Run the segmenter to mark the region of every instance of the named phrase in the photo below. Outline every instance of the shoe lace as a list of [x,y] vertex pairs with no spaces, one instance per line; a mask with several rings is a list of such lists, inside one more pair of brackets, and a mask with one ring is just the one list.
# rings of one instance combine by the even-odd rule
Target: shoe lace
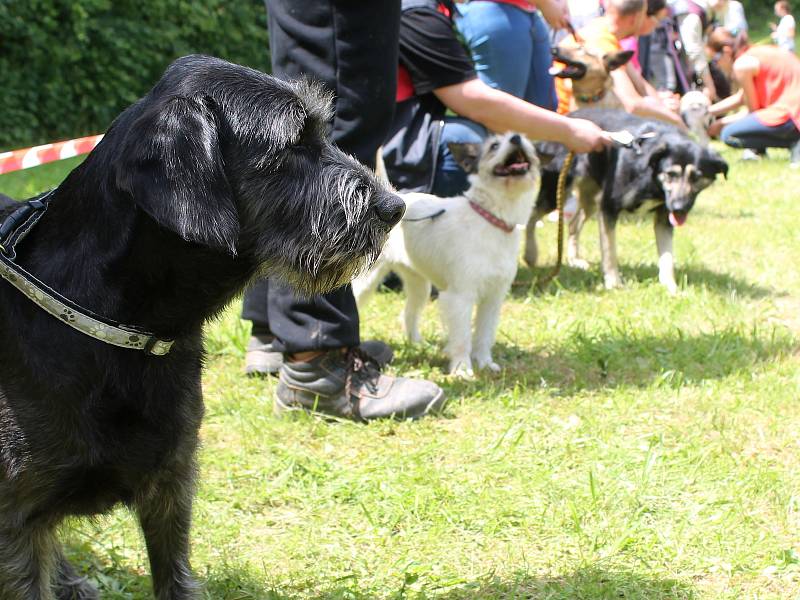
[[346,357],[346,368],[345,391],[348,398],[353,398],[352,392],[354,384],[357,386],[364,385],[372,392],[376,391],[381,373],[379,368],[374,359],[358,347],[353,347],[348,349]]

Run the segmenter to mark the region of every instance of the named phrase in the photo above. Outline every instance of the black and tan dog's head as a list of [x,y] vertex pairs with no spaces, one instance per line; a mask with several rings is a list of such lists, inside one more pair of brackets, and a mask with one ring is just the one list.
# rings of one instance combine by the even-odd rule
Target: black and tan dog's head
[[306,82],[287,83],[254,70],[211,57],[190,56],[175,60],[149,94],[123,113],[115,122],[102,142],[114,175],[109,184],[111,191],[126,196],[161,226],[186,240],[227,254],[239,261],[251,261],[263,273],[283,277],[305,293],[327,291],[344,283],[379,254],[388,233],[404,213],[404,203],[361,164],[332,145],[326,133],[331,113],[331,99],[318,87]]
[[652,171],[654,177],[663,192],[664,201],[670,223],[675,227],[683,225],[699,193],[711,185],[719,174],[727,177],[728,165],[715,151],[703,147],[681,134],[676,134],[668,139],[662,139],[652,142],[647,149],[645,158]]

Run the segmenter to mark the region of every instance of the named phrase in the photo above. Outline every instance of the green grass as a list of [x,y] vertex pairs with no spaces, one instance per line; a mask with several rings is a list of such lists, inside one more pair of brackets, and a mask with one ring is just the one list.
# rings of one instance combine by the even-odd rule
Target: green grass
[[[241,374],[247,327],[237,318],[238,304],[208,327],[209,360],[204,380],[207,412],[202,432],[201,475],[193,529],[193,564],[210,598],[236,600],[417,598],[462,599],[767,599],[800,598],[800,360],[800,234],[800,173],[787,169],[787,152],[771,151],[771,161],[744,164],[730,151],[731,177],[703,193],[686,226],[676,232],[679,296],[670,298],[657,282],[653,234],[649,220],[623,222],[618,233],[625,288],[603,292],[599,272],[565,269],[556,285],[543,295],[531,291],[535,276],[544,274],[554,258],[554,225],[540,228],[543,268],[534,273],[523,268],[503,310],[496,354],[505,371],[464,382],[444,376],[440,328],[434,304],[427,308],[423,346],[405,345],[398,320],[403,294],[381,293],[362,316],[364,337],[385,339],[398,350],[391,373],[430,378],[445,387],[451,403],[443,416],[414,423],[348,424],[310,418],[275,419],[270,408],[275,382],[245,379]],[[107,517],[70,522],[64,529],[68,553],[110,600],[147,598],[151,594],[145,549],[132,516],[120,509]],[[0,178],[0,191],[19,196],[55,185],[67,170],[56,165]],[[584,231],[586,258],[598,264],[597,225],[593,220]]]

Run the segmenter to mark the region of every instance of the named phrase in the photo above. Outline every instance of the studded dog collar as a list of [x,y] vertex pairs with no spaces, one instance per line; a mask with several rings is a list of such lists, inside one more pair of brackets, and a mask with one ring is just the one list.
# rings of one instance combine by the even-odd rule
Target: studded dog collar
[[507,233],[513,232],[515,227],[514,225],[510,224],[488,211],[478,204],[470,200],[469,204],[478,214],[491,224]]
[[47,209],[52,191],[43,196],[24,203],[0,224],[0,278],[5,279],[43,310],[58,318],[71,327],[86,335],[109,344],[125,348],[141,350],[150,355],[162,356],[170,351],[173,341],[160,339],[153,334],[135,326],[125,325],[96,314],[89,310],[66,298],[39,280],[15,262],[16,254],[16,246],[33,228]]

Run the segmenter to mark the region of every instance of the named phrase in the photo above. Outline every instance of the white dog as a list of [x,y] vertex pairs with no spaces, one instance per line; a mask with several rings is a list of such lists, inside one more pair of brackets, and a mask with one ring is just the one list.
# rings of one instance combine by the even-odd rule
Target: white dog
[[680,114],[690,132],[702,147],[707,148],[710,142],[710,138],[707,132],[708,128],[713,120],[709,110],[711,104],[706,95],[699,91],[689,91],[681,98],[680,105]]
[[[451,150],[459,163],[470,175],[470,187],[463,196],[440,198],[429,194],[415,193],[403,195],[407,208],[403,221],[392,232],[383,252],[370,271],[352,282],[357,301],[361,307],[389,271],[394,271],[402,279],[407,297],[404,313],[405,332],[411,342],[420,342],[419,321],[433,284],[439,289],[439,305],[448,340],[445,348],[451,373],[469,376],[473,375],[473,366],[500,371],[491,353],[499,320],[501,305],[516,275],[521,232],[531,215],[539,184],[539,161],[531,142],[517,133],[489,136],[484,144],[452,144]],[[470,332],[474,307],[477,307],[474,335]]]

